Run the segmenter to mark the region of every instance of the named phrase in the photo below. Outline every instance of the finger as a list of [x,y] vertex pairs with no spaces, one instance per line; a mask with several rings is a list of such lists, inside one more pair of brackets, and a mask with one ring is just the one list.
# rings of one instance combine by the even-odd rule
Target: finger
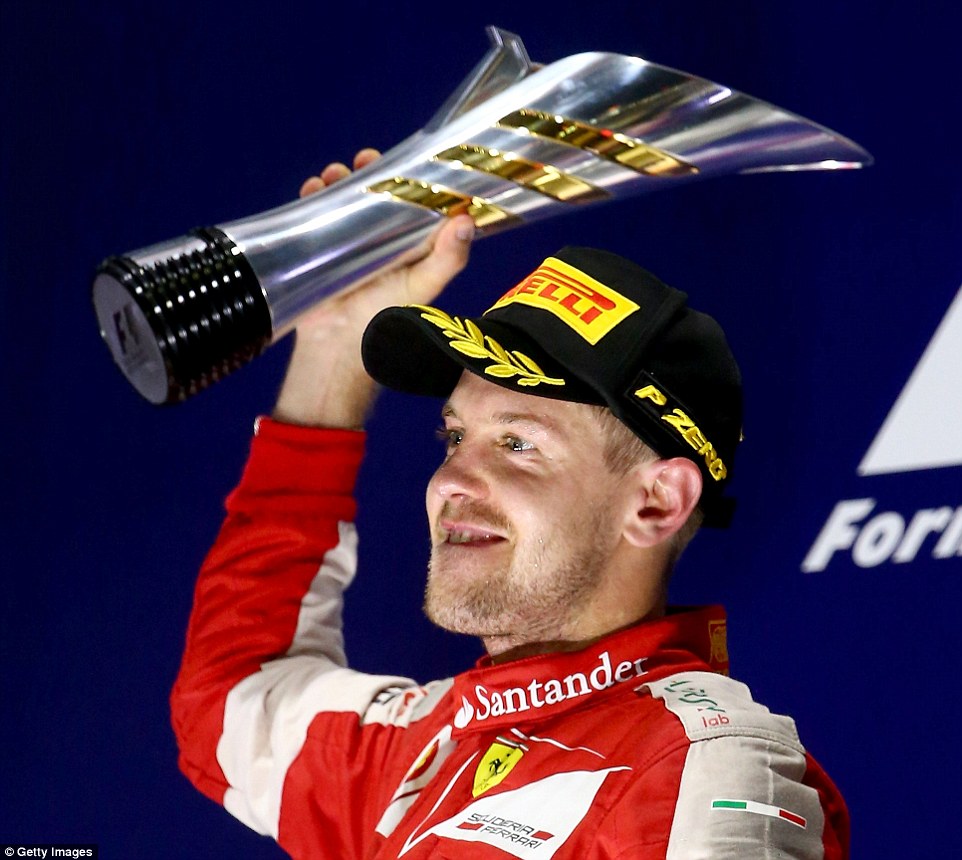
[[354,158],[353,165],[355,169],[360,169],[381,157],[380,151],[373,148],[364,148],[357,153]]
[[321,178],[317,176],[314,176],[307,179],[302,185],[299,192],[299,197],[303,198],[322,190],[325,186],[325,184]]
[[326,166],[320,174],[320,178],[326,186],[331,184],[350,175],[351,171],[345,164],[339,162],[335,162]]
[[425,258],[412,267],[409,278],[413,300],[419,302],[430,301],[440,293],[452,278],[462,270],[468,262],[471,244],[476,232],[474,221],[469,215],[460,215],[447,221],[437,233],[432,250]]

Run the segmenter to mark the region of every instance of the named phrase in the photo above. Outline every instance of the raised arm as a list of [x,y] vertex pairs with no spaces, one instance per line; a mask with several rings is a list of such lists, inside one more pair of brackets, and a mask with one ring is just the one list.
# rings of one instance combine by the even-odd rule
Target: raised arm
[[[298,325],[294,351],[273,418],[261,420],[241,482],[227,500],[227,518],[199,576],[181,669],[171,697],[173,723],[180,750],[180,767],[198,788],[252,828],[273,836],[295,855],[348,857],[359,853],[358,833],[372,834],[377,818],[359,825],[335,813],[330,826],[297,831],[304,803],[340,810],[363,761],[375,772],[402,766],[389,755],[390,736],[378,727],[403,719],[389,710],[397,704],[379,694],[395,684],[412,688],[407,702],[425,693],[406,679],[363,675],[347,668],[341,629],[342,593],[354,575],[356,556],[353,483],[364,448],[360,428],[375,391],[360,362],[360,338],[369,319],[384,306],[432,300],[466,262],[474,224],[467,215],[444,223],[431,240],[388,271],[317,307]],[[307,194],[346,174],[347,167],[335,165],[303,185]],[[323,770],[322,788],[315,787],[311,767]],[[377,153],[360,153],[354,166],[362,166]],[[376,817],[377,797],[364,811]]]

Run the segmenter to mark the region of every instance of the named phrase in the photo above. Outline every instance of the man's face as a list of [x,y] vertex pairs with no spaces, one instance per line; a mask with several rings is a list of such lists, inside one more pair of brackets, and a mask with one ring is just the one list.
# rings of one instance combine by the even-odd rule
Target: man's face
[[429,619],[454,632],[528,642],[561,640],[578,634],[578,621],[604,584],[604,569],[621,537],[619,479],[604,464],[605,438],[595,413],[587,406],[511,392],[465,371],[443,411],[447,456],[428,484],[427,501],[432,547],[425,606]]

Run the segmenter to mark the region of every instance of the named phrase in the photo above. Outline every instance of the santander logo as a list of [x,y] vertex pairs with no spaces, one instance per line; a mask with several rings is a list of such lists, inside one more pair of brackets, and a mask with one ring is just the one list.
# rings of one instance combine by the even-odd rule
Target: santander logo
[[474,689],[474,703],[462,694],[461,705],[454,718],[454,726],[459,729],[496,717],[515,714],[555,705],[641,677],[647,673],[643,666],[648,658],[641,658],[631,661],[625,660],[613,668],[609,652],[605,651],[599,657],[597,665],[589,673],[575,672],[562,678],[551,678],[544,681],[534,678],[525,686],[510,687],[499,690],[490,690],[482,684],[477,684]]

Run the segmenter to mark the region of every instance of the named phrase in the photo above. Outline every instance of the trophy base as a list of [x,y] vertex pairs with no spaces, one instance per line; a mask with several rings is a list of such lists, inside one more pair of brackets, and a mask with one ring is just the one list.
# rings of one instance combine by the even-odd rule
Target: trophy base
[[142,264],[129,256],[108,257],[98,268],[92,296],[102,335],[122,372],[144,398],[155,404],[177,403],[208,387],[256,357],[271,343],[271,311],[255,274],[235,243],[215,227],[192,231],[191,251]]

